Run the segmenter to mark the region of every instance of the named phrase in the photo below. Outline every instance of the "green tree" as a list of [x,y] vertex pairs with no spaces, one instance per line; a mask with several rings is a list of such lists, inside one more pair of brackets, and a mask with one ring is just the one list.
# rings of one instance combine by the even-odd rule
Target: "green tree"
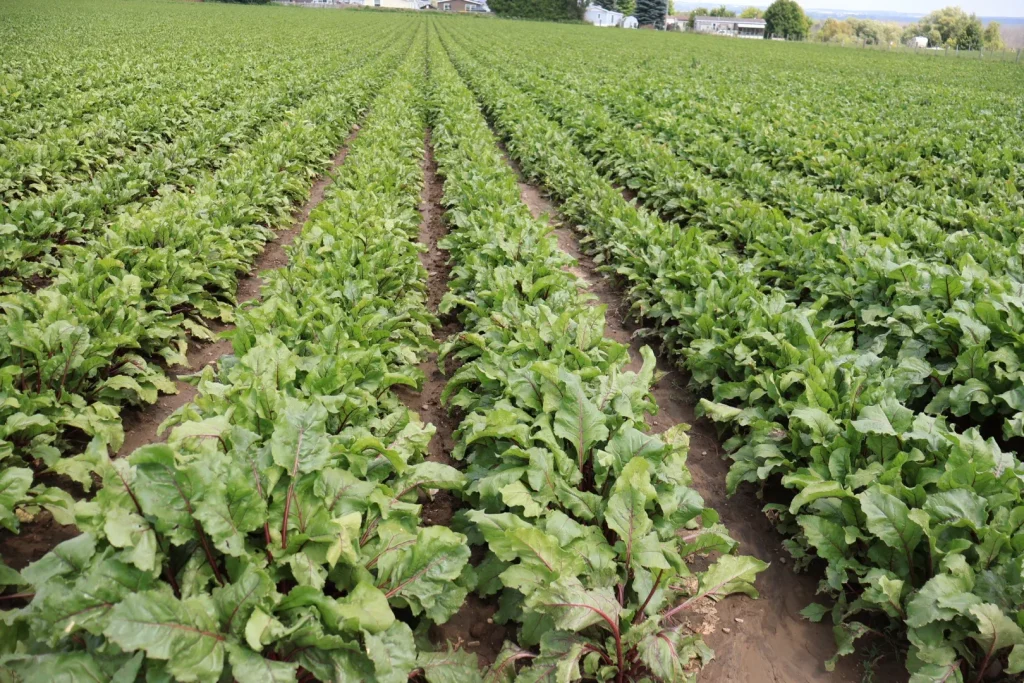
[[501,16],[552,21],[578,21],[582,19],[588,0],[489,0],[488,5],[494,14]]
[[843,42],[853,36],[854,31],[853,27],[849,21],[840,21],[834,18],[829,18],[824,21],[815,37],[822,42]]
[[981,48],[983,44],[983,34],[980,21],[972,14],[973,20],[966,25],[961,33],[957,38],[957,45],[960,49],[977,50]]
[[630,16],[635,14],[636,6],[636,0],[619,0],[618,5],[618,11],[622,12],[626,16]]
[[635,15],[640,25],[648,25],[660,30],[664,29],[667,7],[666,0],[636,0],[636,10]]
[[764,12],[760,9],[756,7],[747,7],[739,14],[740,18],[763,18]]
[[937,28],[932,28],[926,36],[928,40],[929,46],[934,47],[939,47],[943,45],[943,41],[940,33]]
[[789,40],[802,40],[807,36],[811,23],[798,3],[793,0],[777,0],[769,6],[764,15],[766,26],[765,37],[779,36]]
[[1005,48],[1000,31],[1000,23],[992,20],[985,28],[983,36],[984,48],[994,50],[1001,50]]
[[689,16],[688,24],[688,28],[692,30],[695,26],[695,18],[698,16],[709,16],[709,10],[704,7],[699,7],[690,11]]
[[878,26],[878,40],[879,44],[886,45],[894,44],[898,43],[903,29],[901,25],[895,22],[877,22]]
[[[950,6],[934,11],[915,24],[908,26],[903,36],[912,37],[918,35],[929,37],[929,44],[933,46],[945,45],[962,49],[978,49],[982,43],[982,28],[980,19],[975,15],[969,15],[959,7]],[[940,40],[932,40],[936,32]]]
[[708,16],[728,18],[729,17],[735,17],[736,13],[727,9],[725,5],[722,5],[719,7],[711,10]]

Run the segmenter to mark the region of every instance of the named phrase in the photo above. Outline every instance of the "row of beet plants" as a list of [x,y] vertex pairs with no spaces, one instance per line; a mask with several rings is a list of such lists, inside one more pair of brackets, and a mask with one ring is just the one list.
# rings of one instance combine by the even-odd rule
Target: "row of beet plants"
[[96,5],[79,14],[68,14],[64,7],[30,8],[13,7],[6,15],[4,40],[0,45],[0,78],[8,95],[0,105],[0,145],[46,139],[104,116],[108,112],[116,114],[149,96],[159,96],[171,90],[196,86],[235,58],[237,50],[253,47],[248,37],[237,35],[233,45],[209,37],[217,29],[212,26],[189,32],[169,28],[165,21],[154,21],[152,13],[145,14],[148,22],[139,21],[140,12],[105,13]]
[[[703,141],[714,141],[728,159],[728,150],[745,150],[766,168],[822,190],[834,189],[858,198],[926,215],[950,227],[967,228],[972,222],[997,221],[1009,225],[1005,209],[1019,199],[1020,132],[1009,114],[1016,107],[1012,88],[985,88],[985,93],[966,94],[948,72],[940,79],[918,77],[913,89],[878,83],[884,78],[870,68],[871,88],[850,78],[795,79],[798,84],[781,98],[765,80],[746,72],[740,79],[724,68],[716,74],[717,83],[666,82],[661,73],[679,59],[655,55],[644,74],[624,82],[622,68],[605,70],[598,78],[619,93],[621,104],[644,111],[674,131],[673,141],[699,150]],[[986,99],[985,126],[972,125],[977,119],[969,102]],[[585,60],[597,51],[589,46],[565,61]],[[931,107],[914,107],[923,98],[929,98]]]
[[[508,77],[448,39],[445,45],[526,172],[544,183],[561,202],[562,212],[586,234],[584,244],[627,283],[635,314],[651,322],[667,349],[678,355],[698,386],[712,392],[717,402],[701,402],[709,417],[729,425],[734,435],[726,444],[733,461],[728,484],[779,480],[795,494],[787,504],[767,504],[800,567],[816,555],[828,564],[821,587],[836,598],[831,611],[840,654],[853,652],[854,641],[887,619],[910,639],[907,665],[915,682],[977,679],[993,668],[1012,673],[1024,670],[1024,572],[1024,503],[1021,499],[1024,466],[976,429],[957,431],[942,417],[906,408],[919,359],[907,352],[889,362],[855,345],[855,330],[822,314],[827,301],[801,307],[757,286],[760,273],[730,247],[638,209],[596,170],[566,131],[540,113],[538,105],[511,84]],[[813,604],[805,614],[819,620],[830,610]],[[962,345],[967,348],[974,328],[967,324]],[[1000,371],[994,357],[978,366]],[[957,325],[967,317],[951,317]]]
[[[359,65],[355,58],[314,65],[295,77],[284,64],[268,68],[266,77],[238,89],[230,96],[220,95],[216,103],[190,107],[188,115],[172,120],[153,143],[128,153],[115,149],[105,164],[86,179],[10,201],[0,206],[0,250],[5,265],[0,275],[0,291],[12,292],[45,284],[67,256],[80,258],[79,246],[98,234],[121,213],[134,213],[172,192],[193,188],[207,170],[217,170],[237,148],[252,142],[287,115],[288,111],[321,89],[325,81]],[[221,85],[231,85],[237,73],[223,75]]]
[[176,392],[161,365],[186,365],[187,340],[211,338],[204,319],[232,320],[237,283],[273,235],[272,227],[288,223],[294,203],[305,197],[315,176],[322,172],[386,74],[398,63],[395,48],[328,85],[250,144],[235,150],[216,172],[204,174],[191,193],[173,193],[136,214],[124,214],[59,270],[52,285],[34,292],[22,292],[0,299],[0,385],[5,399],[0,403],[0,465],[13,480],[0,504],[0,523],[14,530],[18,525],[11,509],[31,495],[32,471],[22,463],[38,469],[57,466],[63,454],[79,452],[92,437],[117,450],[123,441],[122,407],[152,404],[161,392]]
[[397,400],[393,387],[422,385],[418,364],[433,344],[417,233],[423,133],[421,60],[407,57],[386,84],[336,180],[290,250],[290,265],[269,275],[262,302],[242,309],[232,339],[235,353],[197,376],[199,396],[169,419],[169,441],[142,447],[125,459],[111,460],[100,446],[67,461],[69,474],[86,485],[95,477],[102,481],[93,499],[75,504],[75,519],[81,533],[17,574],[6,570],[2,581],[19,587],[26,606],[6,612],[0,669],[21,679],[237,681],[351,680],[402,683],[413,677],[435,681],[472,680],[476,664],[464,653],[417,653],[414,630],[447,620],[467,594],[456,580],[465,572],[470,553],[466,537],[445,527],[425,527],[420,520],[422,490],[461,489],[465,479],[456,469],[423,460],[433,430]]
[[[881,233],[909,241],[909,246],[926,254],[943,251],[953,260],[966,251],[983,263],[987,260],[986,244],[1016,243],[1016,227],[1020,221],[1019,210],[1008,209],[1006,197],[986,208],[957,203],[958,211],[935,211],[936,218],[926,211],[877,198],[869,198],[828,186],[822,187],[799,171],[772,168],[748,149],[714,134],[722,129],[697,119],[693,110],[664,102],[654,106],[649,89],[638,93],[620,81],[603,83],[555,65],[561,61],[550,55],[545,62],[553,67],[537,80],[549,78],[601,107],[634,136],[642,136],[663,145],[677,158],[671,165],[680,178],[681,202],[668,207],[670,214],[683,215],[698,213],[710,202],[758,203],[783,212],[790,218],[821,229],[846,230],[853,225],[864,233]],[[1019,267],[1017,261],[1008,265]],[[884,184],[876,180],[871,185]]]
[[[857,349],[896,367],[903,381],[897,397],[913,409],[969,425],[990,424],[1003,432],[1004,443],[1024,435],[1024,395],[1020,388],[1024,346],[1018,341],[1024,328],[1015,281],[1024,276],[1016,244],[967,233],[947,235],[938,225],[905,231],[890,223],[881,234],[841,225],[820,230],[717,190],[685,169],[687,163],[657,143],[611,119],[604,106],[581,97],[563,82],[556,85],[535,76],[532,69],[505,59],[497,68],[522,86],[572,137],[588,158],[611,178],[637,190],[645,205],[669,214],[685,206],[680,218],[687,234],[724,253],[712,273],[735,277],[745,287],[770,294],[813,313],[823,327],[852,330]],[[740,314],[732,320],[738,330],[746,323]]]
[[[516,643],[507,643],[488,673],[488,680],[692,680],[711,653],[698,634],[687,628],[688,610],[702,601],[716,601],[734,592],[755,596],[754,577],[767,566],[757,559],[733,554],[737,546],[691,486],[685,461],[689,443],[682,424],[659,436],[650,434],[644,418],[657,410],[649,391],[655,375],[653,354],[645,347],[640,371],[625,371],[629,348],[604,336],[605,310],[581,291],[581,282],[565,268],[571,264],[544,221],[534,219],[520,199],[516,177],[501,154],[476,103],[436,40],[432,40],[429,65],[432,130],[450,233],[440,245],[452,255],[452,280],[440,310],[457,315],[464,329],[441,348],[440,359],[456,367],[442,398],[461,413],[454,458],[466,462],[465,510],[459,512],[453,525],[488,551],[475,570],[475,591],[500,601],[495,620],[516,626]],[[687,560],[710,552],[721,555],[703,572],[692,569]]]
[[86,180],[122,157],[143,151],[176,133],[187,129],[194,114],[229,97],[232,92],[232,64],[221,63],[202,68],[189,90],[180,90],[181,84],[157,72],[152,75],[150,96],[137,98],[123,106],[102,110],[88,120],[50,131],[30,140],[10,140],[3,143],[3,155],[0,160],[0,195],[5,203],[42,192],[61,189]]

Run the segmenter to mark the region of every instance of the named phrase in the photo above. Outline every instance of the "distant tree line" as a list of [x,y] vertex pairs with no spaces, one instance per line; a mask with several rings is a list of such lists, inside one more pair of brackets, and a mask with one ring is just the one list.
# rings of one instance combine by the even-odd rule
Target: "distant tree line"
[[1004,48],[999,22],[991,22],[983,29],[980,19],[975,15],[969,15],[958,7],[948,7],[933,12],[916,23],[905,26],[892,22],[884,22],[866,19],[849,18],[842,20],[830,18],[821,23],[812,37],[818,41],[833,43],[862,43],[870,45],[889,45],[909,42],[918,35],[927,38],[929,47],[946,47],[973,50],[981,48],[997,50]]
[[640,26],[649,26],[659,30],[665,29],[665,21],[668,9],[666,0],[636,0],[636,9],[634,14]]
[[908,40],[916,36],[923,36],[927,38],[929,47],[946,47],[970,50],[976,50],[984,47],[990,49],[1003,49],[1003,43],[1000,33],[1000,26],[998,22],[991,22],[984,30],[981,21],[975,14],[968,14],[959,7],[951,6],[932,12],[917,23],[907,26],[903,37]]
[[867,19],[848,18],[841,21],[830,17],[824,21],[813,35],[813,39],[822,42],[845,44],[860,43],[872,45],[888,45],[900,42],[906,28],[895,22],[884,22]]

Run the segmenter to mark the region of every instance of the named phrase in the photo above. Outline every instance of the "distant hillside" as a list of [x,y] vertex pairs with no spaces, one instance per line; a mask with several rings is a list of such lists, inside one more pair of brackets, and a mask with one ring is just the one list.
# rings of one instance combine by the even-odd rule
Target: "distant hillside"
[[1005,25],[1001,26],[1000,32],[1007,47],[1016,48],[1024,48],[1024,24],[1018,24],[1014,25]]

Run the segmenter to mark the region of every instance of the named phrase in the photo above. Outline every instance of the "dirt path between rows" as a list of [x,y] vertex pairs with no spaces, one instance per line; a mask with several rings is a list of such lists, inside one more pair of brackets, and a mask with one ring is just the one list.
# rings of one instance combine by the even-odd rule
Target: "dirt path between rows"
[[[427,248],[420,255],[420,260],[427,272],[427,308],[436,315],[442,298],[447,291],[451,270],[447,253],[437,245],[447,232],[442,204],[443,180],[438,174],[429,129],[425,135],[424,184],[421,196],[419,242]],[[462,606],[445,624],[431,626],[430,638],[439,647],[451,645],[476,654],[481,667],[491,664],[498,655],[505,639],[513,635],[503,626],[493,623],[493,616],[498,608],[496,601],[483,600],[471,592]],[[419,393],[401,387],[395,392],[407,406],[418,412],[422,420],[435,426],[436,432],[429,446],[428,459],[461,468],[461,464],[451,458],[450,454],[455,446],[454,432],[459,422],[441,403],[441,395],[453,369],[449,364],[447,376],[441,372],[436,352],[431,352],[420,366],[425,378],[424,387]],[[446,491],[439,491],[432,499],[424,502],[422,516],[424,525],[449,525],[454,514],[462,505],[458,496]],[[455,316],[443,316],[434,332],[434,342],[441,343],[460,331],[461,327]]]
[[[661,354],[657,354],[658,368],[664,375],[652,390],[660,412],[648,420],[654,433],[660,433],[681,422],[691,425],[691,444],[688,463],[694,486],[708,506],[718,511],[729,532],[740,544],[739,551],[772,563],[768,570],[760,574],[756,583],[761,598],[754,600],[738,595],[718,603],[718,629],[704,637],[716,656],[700,673],[699,680],[723,683],[809,683],[823,681],[854,683],[862,680],[860,663],[852,656],[841,659],[834,672],[826,672],[823,662],[834,654],[835,645],[830,625],[810,623],[798,612],[815,599],[818,577],[794,573],[787,563],[789,556],[781,545],[782,539],[760,509],[763,505],[748,487],[729,498],[724,489],[728,465],[722,458],[720,443],[713,425],[694,415],[695,398],[687,388],[689,379]],[[637,327],[626,320],[629,307],[613,280],[600,273],[591,258],[582,252],[577,236],[561,222],[554,204],[537,186],[525,181],[517,163],[506,155],[519,178],[520,194],[535,218],[547,217],[561,249],[578,261],[571,271],[583,280],[589,293],[606,306],[606,336],[631,347],[630,370],[639,369],[642,340],[632,337]],[[883,677],[887,681],[899,679]]]
[[[137,410],[126,410],[122,416],[125,432],[125,440],[115,457],[126,456],[141,446],[164,441],[166,436],[157,433],[160,424],[178,409],[193,400],[197,394],[196,387],[180,379],[216,362],[233,350],[230,340],[220,338],[209,342],[190,340],[186,355],[188,367],[169,367],[169,374],[179,393],[161,395],[155,403]],[[255,261],[249,272],[239,280],[236,296],[238,305],[259,299],[265,273],[286,266],[288,262],[286,249],[300,233],[311,213],[321,202],[336,170],[344,163],[350,145],[360,129],[356,124],[330,163],[329,169],[314,182],[307,200],[293,212],[289,227],[276,232]],[[63,526],[55,522],[49,512],[41,511],[33,520],[23,523],[17,535],[0,529],[0,554],[7,565],[18,570],[41,557],[55,546],[79,533],[73,525]],[[232,329],[234,325],[213,321],[204,321],[215,336]],[[70,482],[58,481],[56,485],[66,487]],[[48,481],[44,474],[39,480]],[[71,484],[77,493],[77,485]]]

